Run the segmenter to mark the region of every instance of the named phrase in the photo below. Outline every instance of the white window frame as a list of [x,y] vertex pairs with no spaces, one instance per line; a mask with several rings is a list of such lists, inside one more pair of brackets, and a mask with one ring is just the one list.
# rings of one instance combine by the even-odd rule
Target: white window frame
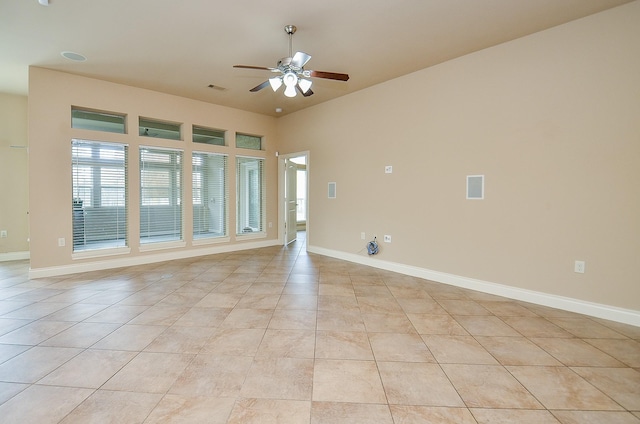
[[[78,139],[72,139],[72,194],[73,200],[72,211],[73,241],[72,246],[74,257],[93,255],[96,250],[108,250],[112,252],[119,249],[128,249],[128,180],[127,176],[128,162],[128,145],[119,143]],[[106,201],[105,189],[109,190],[117,195],[111,197],[111,201]],[[77,171],[84,168],[83,176]]]
[[[140,227],[140,247],[147,245],[157,245],[170,247],[175,243],[184,244],[184,217],[183,196],[184,154],[183,150],[154,146],[140,146],[139,150],[140,178],[140,201],[139,205]],[[162,185],[162,174],[167,174],[168,184]],[[145,160],[145,156],[151,158],[154,154],[157,160]],[[156,173],[158,178],[155,182],[152,178],[152,173]],[[162,225],[164,219],[168,222],[167,226]],[[148,194],[155,190],[156,196]],[[163,194],[165,191],[167,196],[157,195],[157,193]]]
[[[217,153],[194,151],[192,155],[192,196],[193,218],[192,236],[195,244],[202,243],[216,239],[216,241],[228,241],[228,155]],[[222,168],[212,168],[207,164],[197,162],[196,157],[207,158],[217,158],[222,159]],[[203,230],[203,220],[208,222],[207,226],[208,231]],[[198,214],[211,214],[199,218]],[[205,175],[208,170],[209,174]]]
[[[236,214],[236,235],[241,237],[246,236],[262,236],[266,235],[266,192],[265,169],[266,159],[258,157],[236,156],[236,203],[237,207]],[[254,207],[256,200],[258,203],[257,220],[251,216],[257,211],[252,211],[252,199]],[[258,181],[252,180],[250,172],[258,172],[257,176]]]

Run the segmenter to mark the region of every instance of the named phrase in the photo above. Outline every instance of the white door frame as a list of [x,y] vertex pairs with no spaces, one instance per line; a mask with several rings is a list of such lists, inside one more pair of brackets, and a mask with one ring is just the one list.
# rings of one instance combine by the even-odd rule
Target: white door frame
[[284,225],[286,217],[285,198],[285,176],[286,170],[285,163],[285,159],[306,156],[306,177],[307,179],[305,205],[307,213],[306,224],[306,232],[307,246],[308,243],[310,227],[309,210],[309,192],[310,152],[308,151],[307,151],[278,155],[278,243],[284,245],[286,242],[285,225]]

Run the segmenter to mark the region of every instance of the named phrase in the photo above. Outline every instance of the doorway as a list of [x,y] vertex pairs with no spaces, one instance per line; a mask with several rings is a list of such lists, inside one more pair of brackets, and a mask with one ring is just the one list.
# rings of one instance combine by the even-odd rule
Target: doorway
[[299,241],[306,241],[306,234],[309,225],[308,210],[309,152],[301,152],[279,156],[279,181],[280,193],[279,197],[280,201],[279,215],[282,217],[281,221],[282,225],[281,238],[285,246],[297,240],[299,232],[305,236]]

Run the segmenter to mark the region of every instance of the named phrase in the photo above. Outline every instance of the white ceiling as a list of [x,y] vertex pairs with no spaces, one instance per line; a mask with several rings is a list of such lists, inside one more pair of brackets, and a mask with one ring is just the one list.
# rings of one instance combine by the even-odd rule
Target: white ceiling
[[[278,106],[287,114],[432,65],[626,3],[631,0],[324,0],[320,1],[244,0],[50,0],[50,6],[41,6],[37,0],[0,0],[0,92],[28,94],[28,66],[33,65],[116,82],[274,116]],[[275,67],[278,60],[288,55],[288,35],[283,31],[286,24],[296,25],[299,29],[293,37],[293,52],[300,50],[312,55],[306,69],[350,74],[349,82],[314,79],[313,96],[289,98],[267,87],[256,94],[248,91],[273,75],[266,71],[232,68],[236,64]],[[60,56],[62,51],[78,52],[89,59],[85,62],[72,62]],[[207,88],[211,83],[225,90]]]

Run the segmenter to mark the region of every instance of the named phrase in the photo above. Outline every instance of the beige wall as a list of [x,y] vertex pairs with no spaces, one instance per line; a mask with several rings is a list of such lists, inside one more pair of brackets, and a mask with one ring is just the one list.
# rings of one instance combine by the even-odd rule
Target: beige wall
[[29,251],[28,212],[28,172],[27,165],[28,161],[27,138],[27,97],[0,93],[0,230],[7,230],[7,238],[0,238],[0,259],[4,256],[14,259],[17,252],[24,253]]
[[[146,260],[190,256],[227,249],[239,243],[272,244],[277,243],[277,166],[275,142],[276,119],[265,116],[155,92],[33,67],[30,69],[29,92],[29,107],[30,173],[29,188],[31,240],[31,267],[34,272],[45,270],[50,274],[81,269],[80,265],[95,264],[95,269],[124,265]],[[141,252],[139,244],[139,203],[137,150],[140,145],[149,146],[153,145],[183,149],[187,158],[193,150],[229,153],[228,167],[229,183],[229,224],[230,242],[203,246],[193,244],[191,237],[191,211],[190,206],[191,176],[185,172],[183,189],[185,197],[184,217],[185,225],[184,237],[186,246],[163,251]],[[129,193],[129,254],[85,259],[72,259],[72,243],[71,142],[73,138],[127,143],[129,147],[129,179],[131,186]],[[235,155],[266,157],[267,202],[266,207],[266,220],[273,223],[265,238],[237,241],[235,235]],[[86,108],[123,113],[128,115],[129,134],[104,133],[71,128],[71,105]],[[183,123],[183,141],[167,140],[138,136],[138,116]],[[191,143],[191,124],[226,130],[231,148]],[[257,151],[234,148],[235,131],[264,136],[265,151]],[[58,238],[66,238],[65,247],[58,247]]]
[[[67,267],[96,260],[72,260],[70,242],[63,249],[57,246],[58,237],[71,239],[69,143],[72,137],[99,138],[95,133],[69,129],[70,105],[124,112],[135,122],[138,115],[265,135],[268,183],[267,220],[275,223],[265,241],[277,242],[277,167],[273,153],[310,152],[309,244],[313,248],[366,257],[360,233],[393,236],[392,244],[382,244],[377,260],[588,302],[640,311],[640,280],[635,265],[640,258],[640,80],[640,1],[470,55],[277,119],[158,93],[35,68],[30,73],[29,113],[31,232],[32,269]],[[465,200],[465,176],[482,173],[486,178],[485,200]],[[328,181],[337,181],[337,199],[329,200],[326,195]],[[114,136],[136,148],[141,142],[136,135]],[[574,260],[586,260],[586,274],[573,273]],[[193,255],[204,249],[187,240],[186,250]],[[143,258],[134,241],[130,257]],[[384,165],[393,165],[394,174],[384,174]],[[99,265],[122,258],[102,258]],[[242,248],[232,237],[229,245]],[[235,201],[232,188],[230,206]]]
[[[392,235],[392,244],[382,244],[377,259],[518,288],[640,311],[640,274],[637,268],[640,257],[640,24],[640,2],[636,2],[473,54],[280,118],[278,128],[281,154],[310,150],[309,246],[333,251],[367,256],[360,235]],[[465,200],[466,175],[485,174],[485,200]],[[337,199],[327,199],[327,182],[337,182]],[[574,260],[586,260],[586,274],[574,274]],[[393,165],[393,174],[384,174],[385,165]]]

